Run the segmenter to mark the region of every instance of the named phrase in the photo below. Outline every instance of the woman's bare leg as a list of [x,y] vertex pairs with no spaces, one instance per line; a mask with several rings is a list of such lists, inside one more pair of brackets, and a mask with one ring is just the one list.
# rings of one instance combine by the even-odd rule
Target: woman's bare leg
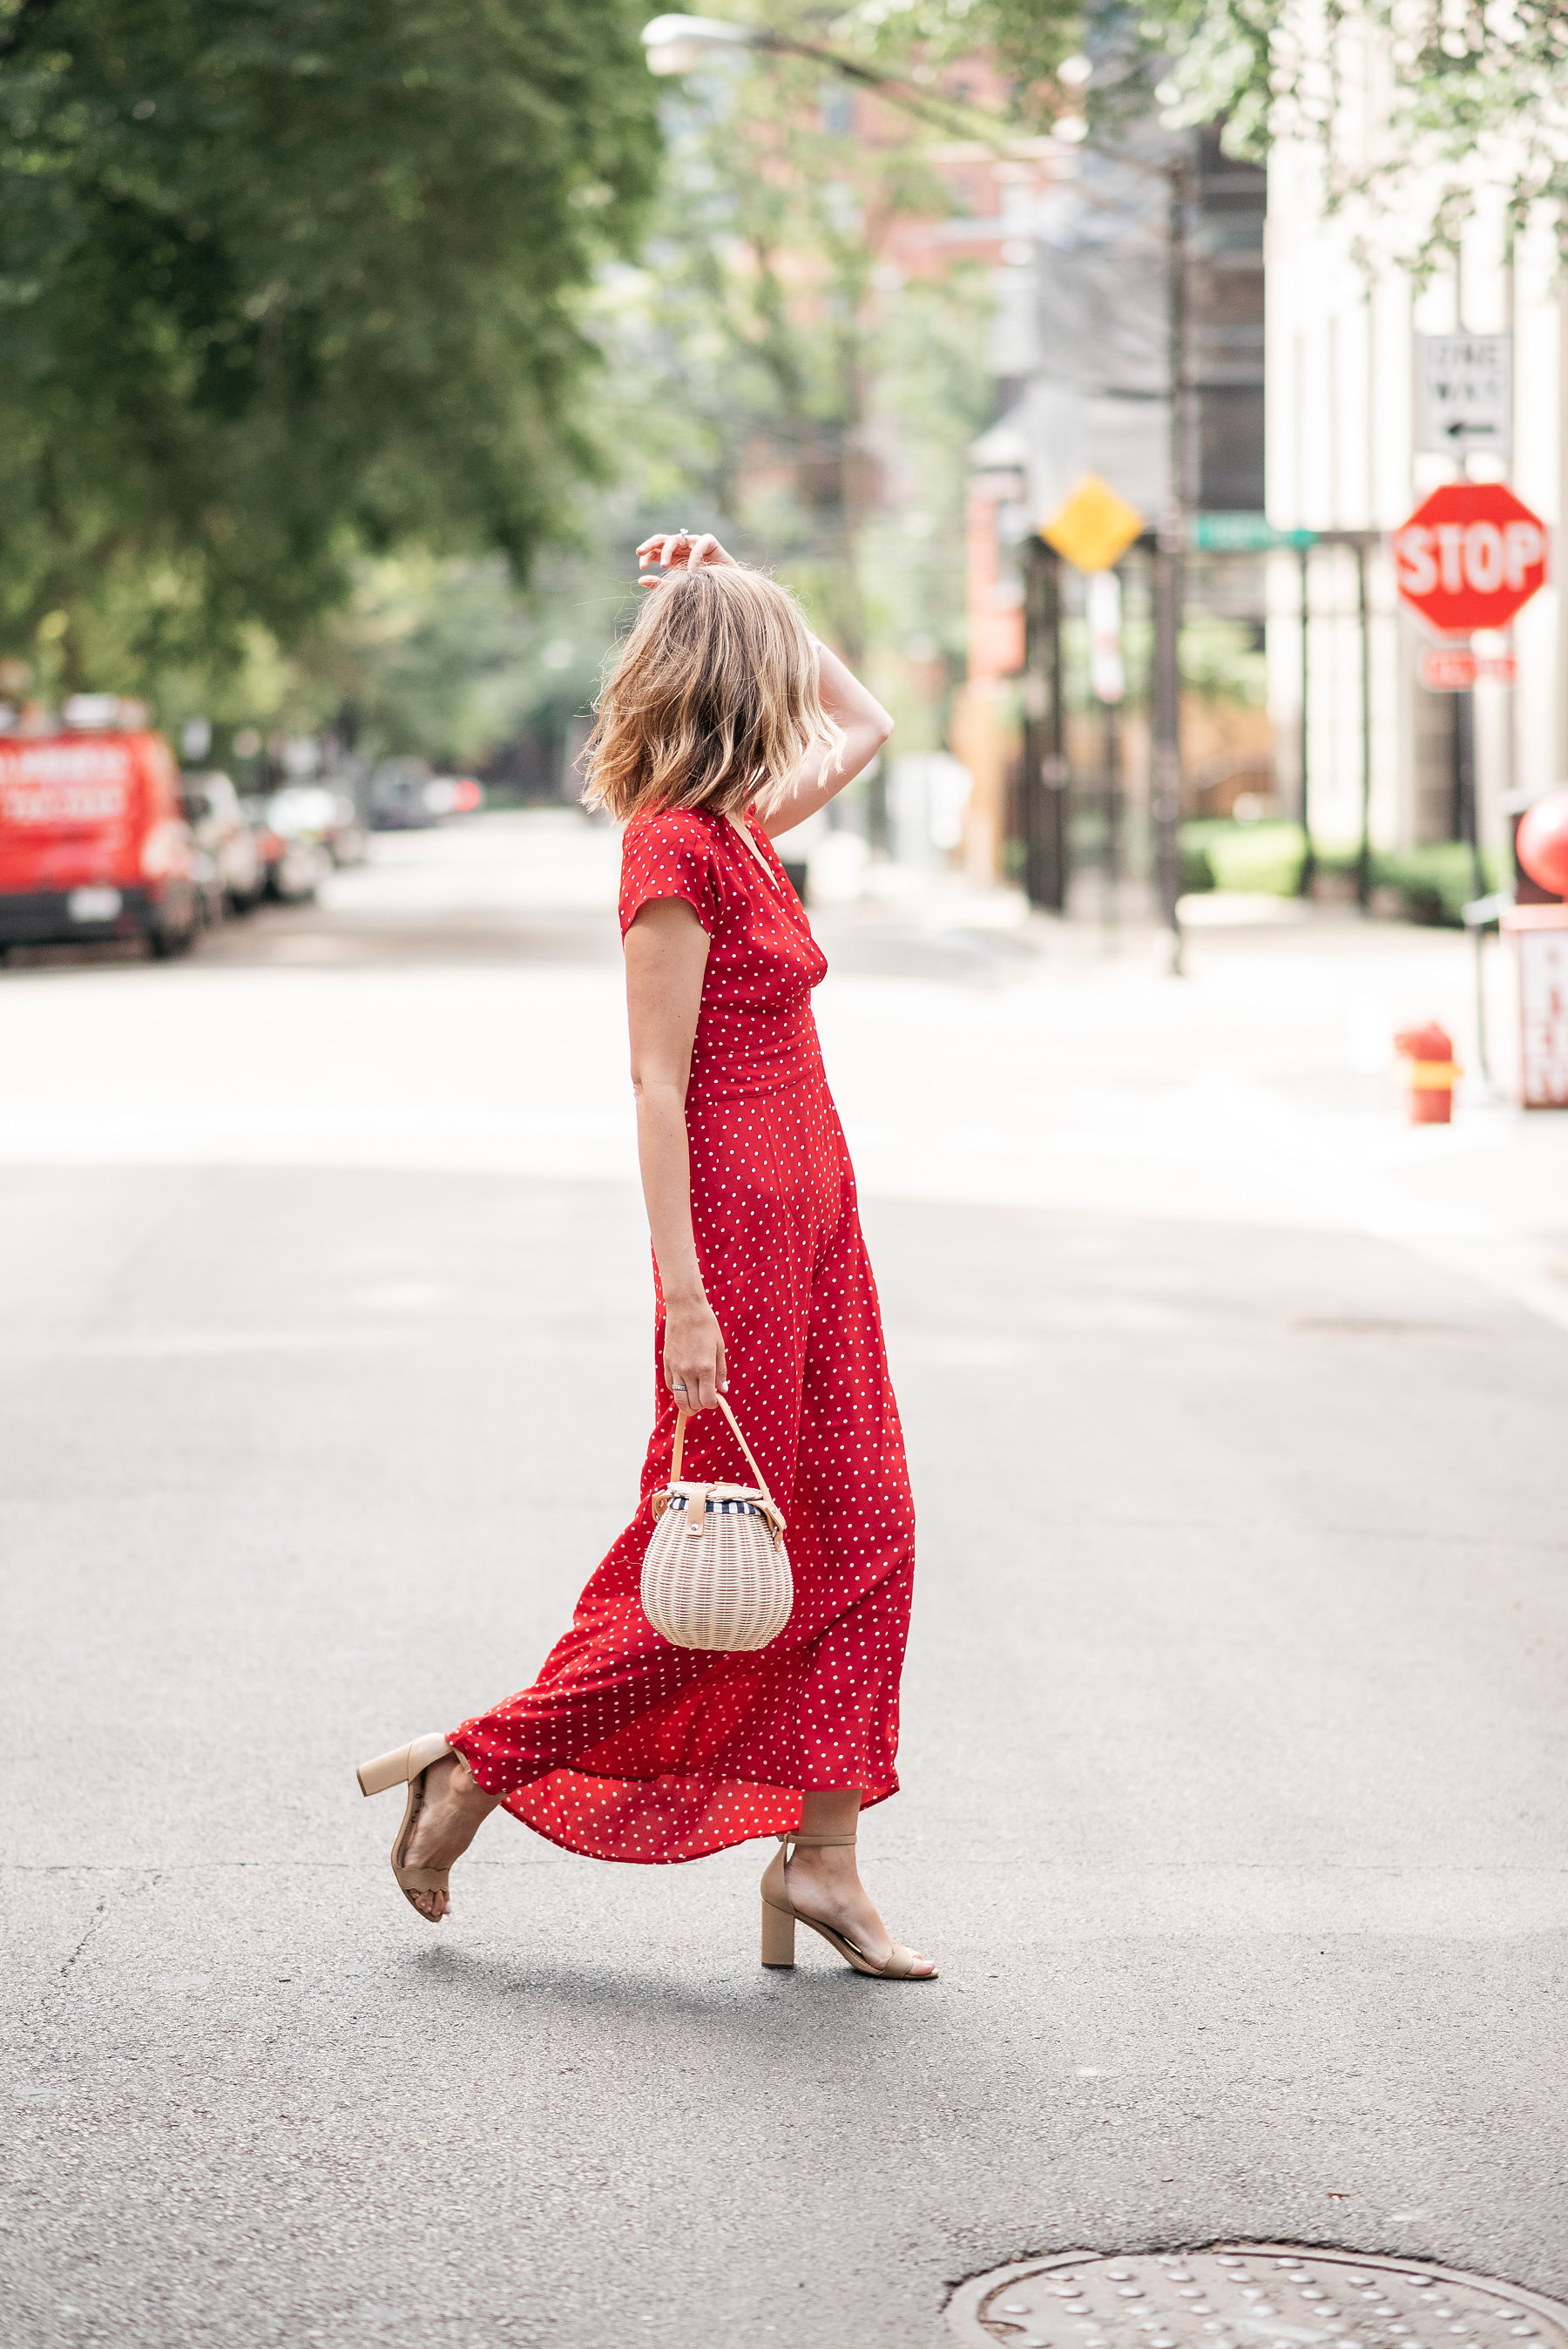
[[[849,1938],[874,1965],[882,1963],[891,1952],[893,1941],[860,1882],[853,1846],[830,1846],[799,1848],[789,1863],[787,1881],[790,1899],[799,1911],[833,1926]],[[852,1837],[856,1832],[861,1799],[859,1790],[806,1792],[802,1798],[802,1833]],[[926,1975],[936,1971],[931,1960],[918,1958],[914,1972]]]
[[[424,1777],[422,1797],[404,1855],[406,1867],[449,1868],[468,1848],[483,1820],[498,1806],[499,1798],[485,1793],[474,1781],[465,1759],[452,1753],[428,1767]],[[439,1920],[450,1905],[446,1893],[425,1891],[408,1896],[426,1916]]]

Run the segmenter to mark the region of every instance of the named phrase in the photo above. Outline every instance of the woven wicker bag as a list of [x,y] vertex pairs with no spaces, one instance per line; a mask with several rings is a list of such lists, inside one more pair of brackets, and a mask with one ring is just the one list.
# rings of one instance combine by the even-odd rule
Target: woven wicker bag
[[655,1526],[642,1566],[641,1601],[651,1625],[674,1645],[707,1651],[741,1651],[762,1648],[786,1626],[793,1608],[792,1578],[784,1543],[785,1525],[726,1398],[717,1399],[757,1480],[756,1486],[681,1482],[680,1474],[686,1413],[677,1414],[670,1485],[652,1497]]

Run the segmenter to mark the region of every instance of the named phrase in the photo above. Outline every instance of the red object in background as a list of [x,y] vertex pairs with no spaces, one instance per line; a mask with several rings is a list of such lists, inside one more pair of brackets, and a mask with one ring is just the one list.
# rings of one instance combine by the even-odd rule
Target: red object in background
[[1533,882],[1554,896],[1568,898],[1568,786],[1548,793],[1530,807],[1518,823],[1515,848],[1518,863]]
[[459,778],[454,782],[453,812],[468,812],[477,811],[483,803],[483,791],[479,782],[472,778]]
[[1465,646],[1428,646],[1421,650],[1418,668],[1418,681],[1424,688],[1436,693],[1470,689],[1478,683],[1514,684],[1517,680],[1517,663],[1512,656],[1479,656]]
[[1451,1123],[1453,1087],[1460,1071],[1454,1061],[1451,1038],[1435,1020],[1423,1028],[1397,1032],[1393,1040],[1397,1052],[1409,1063],[1410,1120],[1411,1123]]
[[85,733],[0,739],[0,943],[43,943],[92,936],[148,936],[164,952],[189,942],[196,919],[191,835],[183,815],[176,765],[163,739],[150,732]]
[[1446,484],[1430,493],[1392,537],[1399,595],[1440,635],[1465,636],[1477,629],[1501,629],[1546,581],[1547,527],[1504,483],[1467,481]]

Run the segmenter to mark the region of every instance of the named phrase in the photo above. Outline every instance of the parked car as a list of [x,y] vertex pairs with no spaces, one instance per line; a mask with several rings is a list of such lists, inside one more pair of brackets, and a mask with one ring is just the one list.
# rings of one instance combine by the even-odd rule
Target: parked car
[[0,739],[0,946],[109,937],[141,937],[161,957],[189,948],[201,916],[196,843],[181,806],[178,769],[163,738],[141,730]]
[[482,807],[484,800],[483,787],[472,777],[434,776],[425,787],[425,803],[431,812],[439,819],[448,815],[475,812]]
[[310,843],[318,852],[316,879],[325,878],[327,866],[358,861],[365,852],[365,842],[352,798],[323,782],[303,782],[284,785],[273,793],[268,804],[268,821],[273,831],[287,839]]
[[368,833],[355,797],[347,791],[334,786],[332,792],[335,808],[335,822],[327,843],[334,864],[342,867],[364,863],[368,852]]
[[419,759],[401,758],[382,761],[372,778],[369,800],[370,823],[374,830],[428,829],[438,821],[438,812],[428,805],[426,795],[431,779],[428,766]]
[[181,787],[183,810],[193,834],[199,857],[198,883],[207,897],[209,918],[217,919],[225,911],[242,914],[252,910],[263,895],[267,881],[256,827],[247,819],[239,796],[228,774],[216,771],[183,775]]
[[306,821],[297,804],[296,793],[310,787],[288,786],[271,794],[250,795],[242,803],[256,840],[263,868],[264,894],[282,902],[299,903],[311,901],[330,868],[330,857],[321,834]]
[[387,761],[376,771],[370,792],[370,821],[375,830],[428,828],[449,815],[474,812],[483,805],[483,788],[474,778],[431,774],[423,761],[410,758]]

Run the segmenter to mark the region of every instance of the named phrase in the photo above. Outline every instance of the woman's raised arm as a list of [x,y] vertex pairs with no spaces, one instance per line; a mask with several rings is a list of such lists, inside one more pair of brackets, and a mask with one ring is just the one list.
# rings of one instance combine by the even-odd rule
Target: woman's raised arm
[[[801,760],[777,805],[762,821],[770,838],[790,830],[824,805],[866,768],[892,734],[894,719],[837,656],[815,638],[818,647],[820,703],[825,715],[841,729],[844,740],[837,752],[827,740],[813,746]],[[641,586],[655,589],[661,583],[656,571],[735,565],[734,560],[710,533],[698,535],[662,533],[644,541],[637,550]]]
[[815,745],[797,767],[785,795],[761,821],[770,838],[787,832],[822,807],[869,765],[892,734],[894,719],[830,648],[818,640],[820,702],[825,715],[840,727],[844,739],[837,754],[827,741]]

